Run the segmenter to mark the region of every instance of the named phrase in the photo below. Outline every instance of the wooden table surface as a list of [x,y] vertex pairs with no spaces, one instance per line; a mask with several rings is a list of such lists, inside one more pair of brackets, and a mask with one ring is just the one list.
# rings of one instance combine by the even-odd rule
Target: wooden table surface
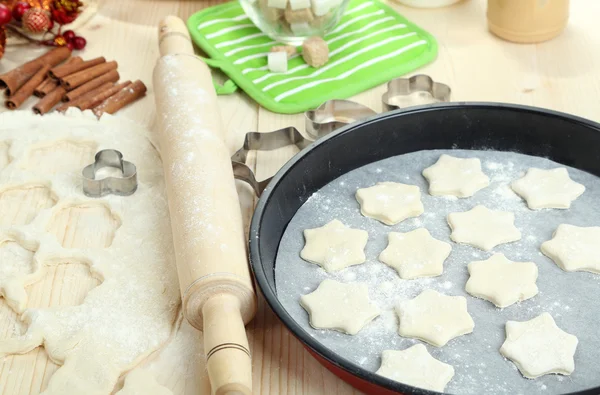
[[[486,31],[485,0],[466,0],[452,7],[434,10],[418,10],[392,4],[398,11],[433,34],[439,40],[439,56],[435,62],[419,70],[452,87],[454,101],[488,101],[518,103],[549,108],[600,121],[600,30],[597,17],[600,13],[600,2],[596,0],[572,0],[570,21],[565,33],[550,42],[534,45],[516,45],[494,37]],[[194,11],[219,3],[219,1],[165,0],[105,0],[100,2],[99,13],[79,32],[88,39],[88,47],[81,55],[87,59],[102,55],[109,59],[117,59],[123,79],[141,79],[149,85],[148,97],[118,114],[153,128],[155,109],[152,85],[152,70],[158,55],[156,27],[160,19],[171,13],[187,19]],[[248,329],[253,358],[254,393],[259,394],[359,394],[319,365],[282,325],[259,296],[259,312]],[[161,356],[145,365],[157,372],[158,381],[174,390],[175,394],[202,394],[207,392],[207,381],[201,356],[201,336],[184,324],[181,329],[182,343],[176,342]],[[263,109],[241,92],[230,96],[219,98],[223,122],[229,133],[229,146],[233,151],[240,146],[245,133],[249,131],[267,132],[290,125],[304,131],[303,115],[279,115]],[[44,351],[35,351],[27,355],[7,358],[0,362],[0,395],[36,394],[43,390],[56,365],[48,361]],[[50,298],[60,304],[68,304],[81,299],[94,284],[93,280],[84,281],[72,280],[85,275],[83,268],[74,268],[61,282],[51,278],[26,288],[31,298],[30,307],[51,305]],[[291,147],[272,152],[251,154],[249,161],[260,179],[271,175],[295,152]],[[386,87],[380,86],[352,98],[380,112],[382,94]],[[15,318],[0,299],[0,337],[10,337],[14,330]],[[22,60],[23,52],[12,47],[0,62],[0,73]],[[240,188],[243,210],[248,221],[252,214],[253,199],[249,191]],[[191,353],[183,341],[198,340],[196,351]],[[183,363],[187,357],[186,369],[177,369],[174,365]]]

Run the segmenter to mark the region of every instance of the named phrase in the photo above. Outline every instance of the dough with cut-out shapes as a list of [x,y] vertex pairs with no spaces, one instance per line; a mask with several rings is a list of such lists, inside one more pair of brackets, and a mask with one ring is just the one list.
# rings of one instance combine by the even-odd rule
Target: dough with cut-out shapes
[[454,242],[467,244],[485,251],[489,251],[498,245],[511,242],[516,241],[521,239],[521,232],[514,226],[514,214],[510,212],[491,210],[481,205],[479,205],[466,212],[458,212],[450,213],[447,220],[452,230],[450,237]]
[[454,376],[454,368],[450,365],[442,362],[431,356],[423,344],[417,344],[402,351],[392,350],[384,350],[382,353],[382,361],[381,366],[376,373],[387,378],[412,386],[432,391],[443,392],[446,386]]
[[555,232],[552,239],[541,244],[541,252],[552,260],[562,269],[569,272],[574,271],[586,271],[594,273],[600,273],[600,227],[582,227],[566,224],[560,224]]
[[419,228],[410,232],[403,233],[395,232],[388,233],[388,246],[383,250],[379,256],[380,261],[395,269],[401,278],[406,279],[413,279],[421,277],[430,277],[442,275],[443,269],[443,263],[448,257],[452,249],[450,244],[433,238],[427,229],[423,228]]
[[304,230],[305,245],[300,254],[303,259],[318,265],[328,272],[332,272],[341,270],[350,266],[357,265],[365,262],[366,258],[364,250],[368,240],[368,234],[365,230],[353,229],[345,226],[341,221],[334,219],[322,227]]
[[550,314],[545,312],[531,320],[522,322],[510,321],[506,322],[506,339],[500,349],[500,353],[515,364],[524,377],[532,379],[551,373],[569,375],[574,371],[574,356],[578,343],[577,337],[562,330],[558,327]]
[[443,153],[435,164],[425,169],[422,173],[429,183],[429,193],[434,196],[445,195],[456,196],[462,198],[471,197],[478,191],[489,185],[489,177],[482,172],[481,167],[481,161],[477,158],[457,158]]
[[530,209],[541,209],[545,208],[568,209],[573,201],[585,192],[585,186],[574,181],[570,178],[566,168],[557,168],[548,170],[536,168],[530,168],[527,172],[525,176],[511,183],[511,187],[513,191],[526,200],[527,204]]
[[353,335],[357,333],[368,323],[380,314],[379,308],[370,301],[367,284],[360,283],[342,283],[329,279],[327,279],[320,283],[317,289],[311,293],[302,296],[299,303],[305,308],[310,317],[310,326],[319,329],[332,329]]
[[137,368],[126,375],[123,388],[114,395],[173,395],[173,392],[167,388],[159,384],[153,376],[147,371],[141,368]]
[[524,300],[534,297],[539,292],[536,283],[538,275],[538,269],[535,263],[531,262],[517,262],[509,260],[502,253],[497,253],[488,259],[483,261],[475,261],[468,264],[468,270],[470,277],[466,284],[465,290],[473,296],[489,301],[498,307],[503,308]]
[[362,215],[378,220],[387,225],[394,225],[403,221],[408,218],[420,216],[425,210],[421,201],[420,187],[414,185],[410,185],[392,182],[381,182],[371,187],[358,189],[356,193],[356,198],[360,205]]
[[455,337],[471,333],[474,327],[474,322],[467,310],[467,303],[465,297],[444,295],[434,290],[427,289],[413,299],[401,302],[396,308],[399,318],[399,334],[404,337],[416,338],[438,347],[442,347]]

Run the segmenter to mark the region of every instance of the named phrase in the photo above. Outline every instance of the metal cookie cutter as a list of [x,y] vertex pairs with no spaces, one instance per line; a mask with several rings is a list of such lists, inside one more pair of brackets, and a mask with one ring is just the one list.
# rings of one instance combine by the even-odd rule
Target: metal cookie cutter
[[312,140],[303,137],[295,127],[287,127],[279,130],[267,133],[251,132],[246,134],[243,146],[231,157],[234,175],[236,179],[247,182],[254,190],[257,196],[260,196],[272,177],[266,179],[261,181],[257,180],[254,173],[246,164],[247,156],[249,151],[254,150],[268,151],[291,145],[296,145],[300,150],[312,143]]
[[[83,191],[86,196],[91,197],[101,197],[110,194],[125,196],[133,194],[136,190],[138,185],[137,180],[137,172],[136,167],[133,163],[123,160],[123,156],[121,152],[113,149],[107,149],[98,152],[95,156],[95,162],[85,167],[82,172],[83,178]],[[96,174],[98,170],[107,167],[111,167],[122,170],[122,177],[108,177],[100,179],[96,179]]]
[[347,100],[331,100],[324,103],[316,109],[305,112],[305,117],[306,133],[315,140],[325,135],[330,133],[339,128],[348,124],[365,119],[377,114],[374,110],[361,104]]
[[404,107],[450,101],[451,90],[449,86],[445,84],[433,81],[433,79],[427,75],[420,74],[407,78],[399,78],[389,81],[387,85],[387,90],[382,97],[382,105],[384,111],[391,111]]

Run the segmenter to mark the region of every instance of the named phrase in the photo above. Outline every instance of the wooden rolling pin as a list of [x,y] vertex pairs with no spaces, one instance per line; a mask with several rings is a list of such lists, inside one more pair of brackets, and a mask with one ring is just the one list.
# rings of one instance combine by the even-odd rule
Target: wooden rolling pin
[[184,315],[193,326],[203,331],[208,373],[214,395],[247,395],[252,393],[250,352],[244,325],[252,319],[256,310],[256,300],[248,264],[242,218],[228,150],[209,68],[195,54],[184,22],[177,17],[168,17],[160,23],[159,34],[160,57],[154,71],[154,80],[160,148],[164,169]]

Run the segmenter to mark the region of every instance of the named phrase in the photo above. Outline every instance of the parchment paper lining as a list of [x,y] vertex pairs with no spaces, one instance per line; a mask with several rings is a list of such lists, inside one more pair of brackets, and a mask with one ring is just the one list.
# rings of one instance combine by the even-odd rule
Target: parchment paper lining
[[[599,304],[600,276],[588,273],[565,273],[539,252],[540,243],[550,239],[558,224],[565,223],[581,226],[600,226],[600,210],[596,207],[600,199],[600,180],[594,175],[568,167],[572,179],[586,186],[586,192],[567,210],[548,210],[532,211],[509,187],[510,181],[519,178],[530,166],[547,169],[563,166],[546,159],[519,154],[493,151],[439,150],[415,152],[376,162],[350,172],[333,181],[312,196],[298,211],[288,226],[281,240],[276,263],[276,281],[278,297],[288,311],[304,329],[331,350],[371,371],[379,369],[381,352],[386,349],[405,349],[419,341],[401,337],[397,333],[397,317],[393,309],[399,301],[417,296],[423,289],[432,288],[449,295],[467,296],[468,309],[475,322],[474,333],[451,340],[442,349],[426,345],[434,357],[455,367],[455,375],[445,392],[459,394],[551,394],[572,392],[600,386],[600,369],[597,362],[600,355],[600,309]],[[523,234],[522,240],[497,247],[490,253],[452,242],[453,251],[444,266],[444,273],[435,279],[401,280],[395,271],[377,260],[377,256],[387,246],[387,233],[391,231],[405,232],[424,226],[438,239],[448,241],[450,232],[446,219],[447,213],[468,210],[480,203],[492,209],[515,212],[517,226]],[[504,326],[507,320],[526,321],[543,312],[549,312],[562,329],[578,337],[579,343],[575,357],[575,372],[570,376],[548,375],[535,380],[524,379],[514,365],[499,354],[498,350],[505,338]],[[300,296],[313,291],[325,277],[344,282],[360,281],[368,284],[371,298],[384,312],[354,337],[329,330],[317,330],[310,327],[307,314],[298,302]],[[501,310],[486,301],[471,297],[463,289],[468,278],[467,265],[470,261],[486,259],[496,252],[502,252],[511,260],[536,262],[539,270],[538,286],[540,291],[534,298]],[[366,248],[367,262],[333,274],[328,274],[317,266],[302,260],[299,255],[304,244],[303,229],[319,227],[336,218],[351,227],[367,230],[370,238]],[[354,196],[356,189],[371,186],[384,180],[417,185],[421,188],[425,213],[418,218],[410,219],[391,227],[362,216]],[[490,186],[465,199],[430,196],[427,192],[427,184],[421,173],[423,169],[435,163],[442,152],[459,157],[477,157],[481,159],[483,171],[491,178]]]

